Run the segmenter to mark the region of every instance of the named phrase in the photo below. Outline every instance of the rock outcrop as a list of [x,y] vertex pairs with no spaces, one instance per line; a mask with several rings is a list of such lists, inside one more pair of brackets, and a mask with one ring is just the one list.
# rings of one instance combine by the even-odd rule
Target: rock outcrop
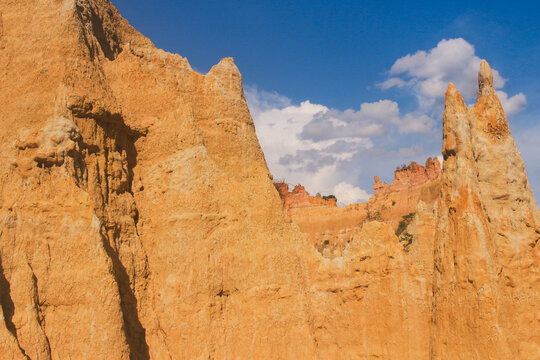
[[427,158],[425,167],[414,162],[399,168],[394,172],[394,181],[390,184],[381,181],[375,175],[374,194],[367,203],[352,204],[343,208],[337,207],[335,198],[330,202],[318,197],[310,197],[302,185],[297,185],[292,192],[288,192],[288,185],[283,181],[273,182],[281,197],[284,205],[294,223],[298,225],[300,230],[317,249],[327,257],[341,256],[346,244],[350,243],[365,222],[376,220],[390,224],[396,230],[404,216],[414,214],[419,203],[423,202],[425,206],[433,208],[439,196],[441,168],[439,160],[435,158]]
[[423,166],[413,162],[408,165],[398,168],[394,173],[394,181],[390,184],[380,181],[378,176],[375,176],[375,183],[373,186],[374,194],[369,200],[368,205],[370,217],[384,221],[389,222],[392,226],[397,227],[403,216],[415,212],[417,204],[421,201],[430,205],[435,203],[438,198],[440,190],[440,182],[441,166],[438,158],[428,158]]
[[540,358],[540,289],[539,254],[540,224],[538,212],[525,172],[522,160],[511,136],[506,116],[494,89],[492,72],[487,62],[482,61],[478,79],[479,84],[478,99],[473,108],[468,108],[458,91],[450,84],[447,91],[443,127],[443,151],[444,161],[435,240],[435,258],[432,347],[432,359],[529,359]]
[[[0,134],[0,179],[0,286],[2,317],[0,324],[0,354],[2,359],[161,359],[220,358],[315,358],[316,348],[310,325],[308,286],[300,237],[287,221],[265,163],[243,93],[241,76],[232,59],[224,59],[204,76],[193,71],[185,58],[156,49],[151,42],[132,28],[107,0],[0,1],[2,49],[0,53],[0,111],[3,125]],[[283,344],[304,344],[290,347]]]
[[283,203],[284,209],[292,212],[296,209],[301,209],[317,207],[337,207],[337,201],[335,197],[310,196],[309,194],[301,184],[295,186],[292,191],[289,191],[289,185],[283,181],[278,181],[273,183],[278,191]]
[[[468,110],[455,90],[449,91],[444,128],[444,163],[440,196],[433,207],[420,200],[407,229],[412,241],[405,247],[392,226],[379,221],[366,221],[333,257],[322,256],[289,219],[271,179],[243,93],[241,75],[231,58],[223,59],[204,76],[192,70],[186,58],[164,52],[130,26],[108,0],[0,0],[0,158],[0,352],[2,359],[321,359],[538,358],[538,212],[496,94],[484,84],[476,108]],[[367,205],[350,212],[369,212]],[[339,209],[325,204],[320,210]]]

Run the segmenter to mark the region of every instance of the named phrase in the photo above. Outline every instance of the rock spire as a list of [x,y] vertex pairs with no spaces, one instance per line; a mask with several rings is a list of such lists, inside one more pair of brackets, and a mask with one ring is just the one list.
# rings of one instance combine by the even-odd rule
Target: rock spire
[[438,212],[439,218],[435,239],[434,307],[432,341],[432,358],[437,359],[460,358],[525,359],[538,357],[540,353],[538,323],[539,303],[539,249],[537,245],[540,235],[538,212],[526,175],[522,160],[511,136],[504,111],[493,87],[493,76],[488,63],[483,59],[478,76],[479,87],[477,103],[470,110],[454,86],[450,84],[447,91],[443,124],[443,148],[444,162]]

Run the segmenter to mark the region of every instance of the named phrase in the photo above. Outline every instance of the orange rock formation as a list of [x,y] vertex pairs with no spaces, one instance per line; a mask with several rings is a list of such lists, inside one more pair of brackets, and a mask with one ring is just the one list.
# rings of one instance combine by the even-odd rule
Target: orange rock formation
[[286,210],[294,211],[294,209],[303,208],[301,209],[325,206],[323,207],[337,207],[337,200],[334,198],[325,198],[317,196],[310,196],[303,186],[299,184],[294,187],[293,191],[289,192],[289,185],[283,181],[273,182],[283,202],[283,205]]
[[437,216],[434,259],[435,263],[433,308],[432,355],[433,359],[466,358],[499,359],[540,359],[540,246],[540,216],[525,173],[523,162],[511,136],[506,116],[493,86],[493,75],[487,62],[482,61],[478,79],[479,84],[478,99],[473,108],[468,108],[458,91],[450,84],[447,91],[443,127],[443,155],[445,159]]
[[420,200],[407,231],[415,239],[405,248],[391,225],[376,221],[365,222],[339,256],[324,258],[291,223],[272,182],[243,94],[241,76],[231,58],[224,59],[204,76],[193,71],[185,58],[159,50],[127,23],[107,0],[21,0],[0,2],[0,112],[3,123],[0,134],[0,352],[2,359],[407,359],[453,358],[532,359],[540,357],[538,333],[538,215],[519,156],[510,136],[504,113],[491,87],[483,86],[476,108],[468,110],[455,90],[449,90],[444,127],[444,162],[440,197],[432,207]]
[[291,218],[299,227],[300,231],[307,235],[310,242],[321,252],[327,256],[340,256],[344,248],[353,238],[365,222],[375,220],[386,222],[396,229],[404,216],[414,213],[420,201],[432,207],[439,195],[441,167],[438,158],[427,158],[425,167],[414,162],[395,171],[393,184],[388,184],[380,181],[375,175],[374,194],[367,203],[353,204],[342,208],[335,206],[335,200],[331,203],[324,203],[322,198],[311,197],[301,185],[296,186],[293,192],[288,192],[288,185],[283,182],[274,183]]
[[440,163],[437,158],[428,158],[425,163],[425,167],[413,162],[407,166],[397,169],[394,173],[394,181],[390,184],[380,181],[378,176],[375,177],[374,194],[368,201],[369,214],[373,218],[388,222],[396,228],[403,216],[414,212],[420,200],[428,204],[432,204],[437,200],[440,190],[440,175],[442,171]]

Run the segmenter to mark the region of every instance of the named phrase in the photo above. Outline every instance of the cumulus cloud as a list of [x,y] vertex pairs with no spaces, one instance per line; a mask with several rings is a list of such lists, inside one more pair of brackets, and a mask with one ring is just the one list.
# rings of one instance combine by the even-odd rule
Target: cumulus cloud
[[397,103],[389,100],[382,100],[372,103],[363,103],[358,111],[350,109],[343,112],[331,109],[317,114],[311,122],[305,126],[302,136],[305,139],[317,140],[332,138],[352,138],[378,136],[385,134],[387,131],[384,124],[394,123],[399,121],[399,108]]
[[[395,101],[383,100],[362,103],[358,110],[349,109],[341,111],[307,101],[292,105],[290,99],[276,93],[262,91],[254,87],[247,86],[245,93],[255,124],[258,136],[271,172],[277,177],[302,184],[311,192],[331,193],[337,189],[343,196],[338,198],[341,204],[347,204],[360,198],[365,199],[367,192],[356,186],[358,175],[363,171],[357,162],[363,155],[373,151],[375,140],[394,133],[431,133],[436,122],[424,114],[406,114],[402,116],[398,105]],[[342,184],[347,183],[350,187]]]
[[424,114],[417,114],[409,113],[402,119],[400,121],[398,125],[400,133],[431,133],[437,122],[430,117]]
[[365,137],[360,134],[346,134],[338,135],[336,131],[330,136],[315,135],[311,136],[302,136],[306,128],[316,119],[324,117],[326,113],[331,113],[327,119],[329,126],[337,127],[346,126],[351,119],[343,113],[330,109],[326,106],[305,101],[297,105],[291,105],[290,100],[282,97],[278,94],[260,91],[253,87],[246,87],[246,98],[255,123],[257,134],[271,172],[277,177],[298,183],[302,183],[311,193],[321,192],[327,194],[331,193],[340,178],[338,167],[343,163],[349,161],[357,152],[374,147],[369,137]]
[[351,184],[344,182],[342,182],[334,187],[334,193],[338,200],[344,204],[357,203],[365,202],[369,200],[369,194],[365,191],[358,187]]
[[507,116],[513,115],[519,112],[524,109],[527,103],[526,96],[521,92],[509,98],[506,92],[499,90],[497,94],[500,100],[504,110]]
[[[468,101],[476,97],[477,85],[477,74],[481,59],[475,55],[475,48],[462,38],[440,41],[435,48],[425,51],[421,50],[397,59],[389,71],[387,79],[377,85],[382,89],[399,88],[415,95],[418,100],[419,107],[412,112],[402,113],[398,102],[388,99],[361,103],[353,109],[339,110],[307,100],[297,104],[279,93],[260,90],[253,86],[245,86],[245,96],[254,120],[257,134],[271,172],[278,178],[283,178],[295,184],[302,183],[310,193],[335,194],[340,204],[366,201],[369,195],[365,189],[372,186],[373,175],[391,175],[387,180],[391,181],[392,170],[396,165],[413,161],[423,162],[425,158],[440,154],[440,137],[437,130],[442,116],[444,94],[449,82],[454,83]],[[502,90],[507,80],[494,68],[494,80],[498,95],[508,115],[512,115],[522,110],[528,102],[523,92],[510,96]]]
[[398,154],[401,157],[415,157],[423,153],[424,152],[423,148],[420,144],[416,144],[409,147],[401,148],[399,149]]
[[[421,110],[428,113],[441,107],[449,81],[453,83],[467,100],[475,98],[477,90],[477,76],[481,58],[475,55],[474,46],[462,38],[456,39],[444,39],[439,42],[436,47],[427,51],[421,50],[413,54],[409,54],[396,60],[389,72],[390,77],[378,85],[383,89],[394,87],[411,89],[416,96]],[[525,95],[520,93],[508,99],[507,105],[511,107],[510,111],[505,108],[507,112],[513,114],[522,109],[526,101]],[[496,69],[493,68],[494,84],[497,89],[502,89],[507,81]]]
[[397,87],[399,88],[412,85],[412,81],[406,81],[398,77],[392,77],[379,84],[378,84],[381,88],[385,90],[393,87]]
[[271,92],[259,89],[255,86],[249,86],[249,85],[245,87],[245,94],[246,100],[250,106],[251,115],[256,118],[260,113],[277,108],[283,108],[291,105],[291,100],[288,98],[275,92]]

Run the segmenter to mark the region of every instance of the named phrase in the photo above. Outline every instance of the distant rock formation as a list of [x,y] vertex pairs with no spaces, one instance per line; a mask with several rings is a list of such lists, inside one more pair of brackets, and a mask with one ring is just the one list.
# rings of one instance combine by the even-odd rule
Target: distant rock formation
[[396,169],[394,176],[394,182],[389,185],[386,183],[380,181],[379,176],[374,176],[375,184],[373,185],[374,193],[374,197],[369,201],[376,202],[381,197],[393,192],[399,192],[403,190],[422,185],[428,181],[437,180],[442,171],[440,163],[437,158],[428,158],[425,163],[425,167],[413,162],[408,165]]
[[438,199],[440,188],[440,175],[442,171],[440,163],[437,158],[428,158],[425,163],[425,167],[414,162],[397,169],[394,173],[394,181],[390,184],[380,181],[378,176],[375,176],[375,184],[373,185],[374,195],[369,199],[368,204],[369,216],[374,219],[381,220],[390,223],[392,226],[397,227],[403,216],[414,212],[420,200],[427,204],[432,204]]
[[337,207],[337,199],[334,197],[310,196],[303,186],[299,184],[294,187],[293,191],[289,191],[289,185],[283,181],[274,181],[274,185],[278,191],[283,203],[284,208],[287,210],[300,209],[324,206],[327,207]]
[[435,158],[427,158],[425,167],[414,162],[395,170],[393,183],[389,184],[380,181],[375,175],[374,194],[367,203],[349,205],[344,208],[337,207],[335,201],[329,203],[318,197],[310,197],[302,185],[297,185],[292,192],[288,192],[288,185],[283,181],[274,183],[282,199],[284,206],[291,218],[319,251],[328,257],[341,256],[343,250],[358,232],[365,222],[376,220],[385,222],[397,229],[404,216],[415,213],[417,207],[420,201],[430,206],[434,205],[439,196],[440,188],[440,176],[442,171],[439,160]]

